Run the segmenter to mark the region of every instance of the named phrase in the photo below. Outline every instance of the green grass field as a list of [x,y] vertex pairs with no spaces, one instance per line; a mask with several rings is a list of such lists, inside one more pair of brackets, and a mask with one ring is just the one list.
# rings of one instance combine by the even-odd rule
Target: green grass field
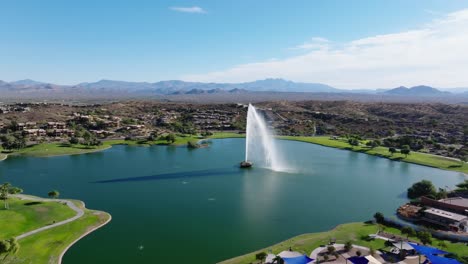
[[73,217],[76,213],[67,206],[57,202],[36,202],[14,198],[10,198],[9,200],[10,209],[8,210],[3,209],[3,201],[1,202],[0,217],[0,240],[7,239],[17,235],[51,224],[55,221],[58,222]]
[[[313,233],[300,235],[263,249],[244,255],[220,262],[223,264],[243,264],[256,263],[255,254],[262,252],[268,253],[271,250],[275,255],[282,251],[287,250],[291,247],[295,251],[308,255],[317,247],[328,244],[331,238],[336,238],[336,243],[344,243],[351,240],[353,244],[359,245],[378,250],[385,247],[384,245],[384,241],[380,239],[368,240],[368,234],[375,234],[379,228],[376,224],[354,223],[338,225],[336,228],[327,232]],[[445,250],[463,256],[468,255],[468,247],[462,243],[451,243],[447,241],[446,243],[447,247]],[[385,232],[401,235],[400,231],[395,228],[386,227]],[[434,238],[432,244],[436,246],[441,241]],[[412,237],[411,240],[420,241],[413,237]]]
[[232,132],[216,132],[212,135],[208,137],[214,139],[233,138],[244,138],[245,136],[245,134],[241,134]]
[[463,163],[459,161],[439,156],[417,152],[412,152],[407,157],[399,153],[391,154],[386,147],[381,147],[371,148],[362,145],[353,147],[343,139],[337,139],[339,140],[331,139],[327,136],[311,137],[303,137],[281,136],[280,139],[300,141],[331,147],[364,153],[394,160],[418,164],[437,168],[468,173],[468,163]]
[[[48,263],[53,264],[58,263],[59,257],[68,246],[87,232],[101,225],[111,218],[107,213],[85,209],[85,215],[75,221],[56,227],[38,233],[19,240],[20,250],[16,255],[10,255],[5,259],[1,255],[2,263],[18,264],[21,263]],[[10,203],[10,210],[0,210],[0,239],[10,238],[51,223],[53,221],[58,221],[67,219],[75,215],[75,212],[68,207],[57,202],[44,202],[32,205],[25,205],[25,203],[35,203],[31,201],[21,201],[16,199]],[[78,201],[74,201],[79,207],[84,208],[82,203]]]

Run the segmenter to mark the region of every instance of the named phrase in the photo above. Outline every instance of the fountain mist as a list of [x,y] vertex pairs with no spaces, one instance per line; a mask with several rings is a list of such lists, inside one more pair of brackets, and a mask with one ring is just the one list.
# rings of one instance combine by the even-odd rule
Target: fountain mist
[[246,137],[245,160],[256,165],[254,166],[266,168],[276,171],[288,171],[284,160],[281,156],[275,143],[273,133],[268,128],[265,121],[253,105],[249,104],[247,116]]

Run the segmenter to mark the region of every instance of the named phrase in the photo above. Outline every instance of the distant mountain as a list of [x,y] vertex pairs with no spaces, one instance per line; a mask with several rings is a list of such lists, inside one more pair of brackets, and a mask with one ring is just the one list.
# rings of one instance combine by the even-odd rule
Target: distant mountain
[[234,84],[234,86],[243,89],[251,91],[256,91],[285,92],[342,92],[343,90],[338,89],[325,84],[317,83],[306,83],[294,82],[282,79],[273,79],[269,78],[271,79],[260,80],[252,82],[241,83],[239,84]]
[[416,86],[409,88],[402,86],[392,89],[383,92],[383,94],[391,95],[412,96],[433,96],[448,95],[452,94],[450,92],[442,91],[439,90],[435,88],[429,86],[419,85],[421,86]]
[[[72,87],[76,89],[78,88],[103,90],[111,91],[109,90],[125,91],[131,93],[175,94],[194,94],[213,93],[218,93],[235,89],[250,91],[254,91],[261,92],[265,91],[278,92],[338,92],[342,91],[328,85],[317,83],[298,83],[281,79],[266,79],[252,82],[238,83],[212,83],[188,82],[177,80],[162,81],[153,83],[143,82],[131,82],[107,80],[102,80],[92,83],[81,83]],[[238,92],[238,90],[233,91]]]
[[25,80],[20,80],[9,83],[12,85],[25,86],[29,86],[44,85],[45,83],[40,82],[29,79],[23,79]]
[[0,81],[0,96],[17,97],[42,98],[57,97],[64,98],[97,97],[116,98],[161,97],[175,95],[187,95],[191,98],[197,96],[240,97],[248,97],[247,93],[255,93],[259,96],[277,93],[297,93],[293,96],[301,97],[300,93],[327,93],[354,98],[375,96],[379,98],[392,96],[399,100],[404,97],[416,98],[420,97],[424,100],[428,97],[451,97],[458,96],[464,98],[468,97],[468,91],[458,93],[457,95],[428,86],[416,86],[409,88],[403,86],[392,89],[364,89],[346,90],[338,89],[328,85],[319,83],[307,83],[295,82],[282,79],[269,79],[238,83],[214,83],[188,82],[177,80],[173,80],[154,82],[133,82],[109,80],[104,79],[96,82],[89,82],[72,85],[59,85],[35,81],[28,79],[12,82]]

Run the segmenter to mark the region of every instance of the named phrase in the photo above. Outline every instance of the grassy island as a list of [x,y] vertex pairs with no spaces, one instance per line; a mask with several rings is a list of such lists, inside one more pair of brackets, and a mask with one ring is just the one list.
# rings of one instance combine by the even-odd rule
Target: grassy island
[[[380,227],[378,224],[356,223],[349,223],[347,224],[342,224],[327,232],[305,234],[297,236],[260,250],[220,262],[222,264],[242,264],[257,263],[256,254],[262,252],[268,252],[271,250],[272,253],[277,254],[290,248],[301,253],[308,255],[317,247],[328,244],[332,238],[336,239],[336,243],[343,243],[350,241],[354,244],[378,250],[379,249],[385,248],[385,241],[380,239],[369,239],[368,235],[377,233]],[[447,246],[444,250],[454,253],[460,256],[464,256],[468,255],[467,247],[462,243],[453,243],[446,241],[445,244]],[[400,230],[392,227],[385,227],[385,232],[397,235],[401,235]],[[432,244],[437,246],[442,241],[433,238]],[[415,237],[410,237],[410,239],[419,242],[419,239]]]
[[[83,236],[108,222],[111,218],[108,213],[86,209],[81,201],[72,201],[77,207],[84,211],[83,216],[62,225],[56,226],[22,238],[18,238],[20,249],[16,254],[2,255],[0,257],[4,263],[14,264],[19,263],[61,263],[62,256],[69,247]],[[10,210],[0,209],[0,240],[10,239],[40,228],[52,225],[71,218],[77,215],[75,211],[62,202],[49,200],[43,200],[40,198],[34,197],[26,199],[11,197],[9,200]]]

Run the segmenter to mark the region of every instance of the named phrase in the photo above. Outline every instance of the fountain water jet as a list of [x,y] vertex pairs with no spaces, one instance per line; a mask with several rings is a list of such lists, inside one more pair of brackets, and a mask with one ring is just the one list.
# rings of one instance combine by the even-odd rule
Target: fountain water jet
[[256,166],[270,169],[276,171],[284,171],[288,170],[286,166],[284,166],[284,160],[281,156],[275,143],[273,133],[268,128],[265,121],[253,105],[249,104],[247,116],[246,135],[245,161],[241,162],[240,166],[243,168],[251,167],[255,162]]

